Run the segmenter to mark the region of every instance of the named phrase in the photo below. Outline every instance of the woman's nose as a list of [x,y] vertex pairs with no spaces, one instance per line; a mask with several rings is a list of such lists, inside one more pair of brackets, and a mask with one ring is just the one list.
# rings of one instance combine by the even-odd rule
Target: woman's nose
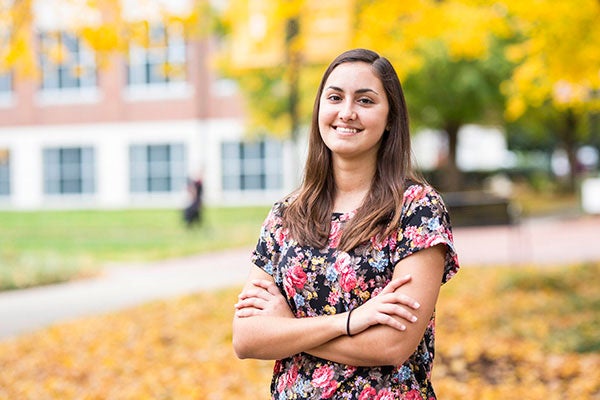
[[356,117],[356,113],[351,102],[344,102],[341,106],[341,108],[339,112],[339,118],[343,120],[354,120]]

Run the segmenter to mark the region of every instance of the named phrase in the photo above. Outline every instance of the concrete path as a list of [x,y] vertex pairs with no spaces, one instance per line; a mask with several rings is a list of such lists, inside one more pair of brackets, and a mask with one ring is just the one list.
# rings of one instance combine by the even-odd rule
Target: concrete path
[[[250,248],[207,254],[140,265],[111,266],[101,275],[93,279],[16,291],[0,292],[0,340],[45,327],[51,324],[88,315],[110,312],[154,300],[174,297],[200,291],[240,284],[246,279],[250,266]],[[455,241],[462,267],[493,265],[549,265],[600,260],[600,216],[578,216],[569,218],[555,218],[528,220],[516,226],[505,226],[458,228],[454,229]]]
[[105,272],[96,278],[15,291],[0,292],[0,340],[45,327],[54,323],[79,317],[119,310],[153,300],[169,298],[201,291],[243,283],[247,277],[250,267],[250,249],[239,249],[220,253],[207,254],[140,265],[131,264],[110,266]]

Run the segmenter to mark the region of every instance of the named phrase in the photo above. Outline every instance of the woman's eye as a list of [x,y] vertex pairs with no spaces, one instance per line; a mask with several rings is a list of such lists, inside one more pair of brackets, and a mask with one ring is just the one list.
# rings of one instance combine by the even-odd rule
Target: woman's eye
[[365,104],[374,104],[374,103],[371,99],[367,98],[361,98],[357,101],[360,103]]
[[341,97],[340,96],[336,94],[333,94],[328,96],[328,99],[332,101],[337,101],[341,100]]

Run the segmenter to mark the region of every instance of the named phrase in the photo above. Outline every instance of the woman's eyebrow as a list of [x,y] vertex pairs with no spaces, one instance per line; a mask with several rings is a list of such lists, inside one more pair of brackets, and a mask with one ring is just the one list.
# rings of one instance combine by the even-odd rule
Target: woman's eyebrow
[[[354,92],[358,94],[369,93],[373,93],[377,95],[380,95],[375,90],[368,88],[361,88],[363,89],[358,89]],[[344,90],[336,86],[330,86],[325,89],[327,90],[332,90],[336,91],[343,92]]]

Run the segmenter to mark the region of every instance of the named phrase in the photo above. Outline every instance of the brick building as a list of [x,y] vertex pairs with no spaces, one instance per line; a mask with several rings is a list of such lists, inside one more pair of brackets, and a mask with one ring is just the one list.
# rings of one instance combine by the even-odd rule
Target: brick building
[[[235,85],[219,76],[210,68],[214,45],[210,40],[186,41],[176,33],[157,26],[149,30],[159,44],[148,48],[132,45],[127,54],[115,55],[107,65],[100,66],[94,54],[77,37],[64,33],[42,33],[38,35],[39,51],[39,79],[15,79],[12,73],[0,74],[0,209],[96,208],[181,207],[186,201],[186,180],[203,176],[205,200],[209,204],[268,204],[290,190],[296,174],[283,163],[293,149],[288,143],[269,139],[244,141],[243,107]],[[47,55],[54,45],[68,49],[68,56],[58,62]]]

